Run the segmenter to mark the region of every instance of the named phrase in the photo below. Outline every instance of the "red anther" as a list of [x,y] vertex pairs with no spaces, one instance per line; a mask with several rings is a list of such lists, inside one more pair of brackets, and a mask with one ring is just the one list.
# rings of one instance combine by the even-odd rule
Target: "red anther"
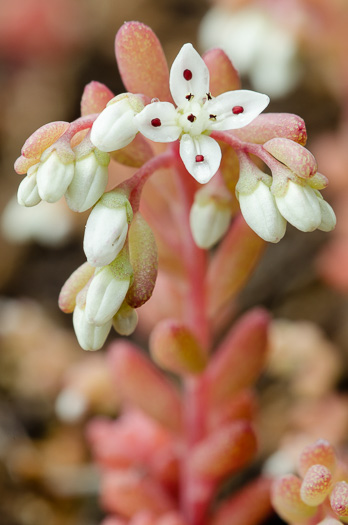
[[159,118],[155,118],[151,120],[151,124],[153,127],[157,127],[161,126],[161,120]]
[[202,155],[196,155],[195,160],[197,162],[203,162],[204,160],[204,156]]
[[244,112],[244,108],[241,106],[234,106],[232,109],[233,114],[237,114],[236,115]]
[[192,79],[192,74],[191,70],[187,69],[185,69],[183,73],[184,79],[188,81]]
[[192,123],[195,121],[196,117],[192,114],[191,113],[188,117],[187,115],[187,120],[188,120]]

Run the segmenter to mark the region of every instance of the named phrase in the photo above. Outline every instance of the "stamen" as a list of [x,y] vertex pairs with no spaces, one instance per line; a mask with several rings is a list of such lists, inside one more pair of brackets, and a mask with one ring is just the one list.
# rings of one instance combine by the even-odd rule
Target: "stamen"
[[210,114],[209,117],[210,120],[216,120],[217,116],[218,115]]
[[161,125],[161,120],[159,118],[155,118],[151,120],[151,125],[154,127],[160,127]]
[[202,155],[196,155],[195,160],[195,161],[199,163],[199,162],[203,162],[204,160],[204,156]]
[[207,93],[207,98],[208,100],[212,100],[212,98],[211,93]]
[[240,114],[244,112],[244,108],[241,106],[234,106],[232,109],[233,114],[236,114],[234,115]]
[[191,115],[187,116],[187,120],[189,120],[192,124],[196,119],[196,118],[193,114],[189,114]]
[[191,94],[186,95],[185,99],[186,98],[189,102],[194,96],[194,95],[190,93]]
[[183,75],[184,79],[188,81],[191,80],[193,75],[192,74],[191,70],[187,69],[185,69],[183,73]]

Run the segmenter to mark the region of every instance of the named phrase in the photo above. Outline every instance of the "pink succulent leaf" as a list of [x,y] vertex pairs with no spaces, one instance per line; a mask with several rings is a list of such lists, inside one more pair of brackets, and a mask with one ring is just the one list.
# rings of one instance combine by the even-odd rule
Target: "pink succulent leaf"
[[312,466],[318,464],[325,466],[332,473],[334,472],[336,465],[336,455],[333,447],[327,440],[321,439],[305,447],[300,455],[298,463],[298,469],[301,476],[304,477],[308,469]]
[[221,49],[216,48],[208,51],[203,55],[203,59],[208,68],[210,75],[210,91],[213,96],[217,96],[225,92],[240,89],[240,80],[238,72],[234,67],[231,61],[224,51]]
[[338,517],[348,519],[348,484],[346,481],[342,481],[335,484],[331,493],[330,498],[330,502],[332,509]]
[[115,45],[115,49],[118,66],[124,85],[129,92],[136,93],[142,93],[151,98],[157,98],[164,101],[171,101],[169,89],[169,74],[167,62],[161,45],[157,37],[149,27],[139,22],[127,22],[121,27],[116,36]]
[[115,96],[112,92],[108,87],[101,83],[96,81],[93,81],[85,86],[81,101],[81,115],[84,116],[92,114],[100,113],[106,106],[109,101]]
[[40,159],[40,157],[34,158],[28,158],[21,155],[15,162],[14,167],[15,171],[19,174],[22,175],[27,173],[30,167],[31,167],[38,163]]
[[122,148],[111,153],[111,157],[117,162],[126,166],[134,167],[138,168],[140,167],[154,156],[154,152],[149,143],[141,134],[137,134],[132,142],[123,148]]
[[76,298],[79,292],[84,288],[95,272],[95,268],[91,266],[87,261],[77,269],[73,273],[68,279],[63,286],[60,293],[58,303],[61,310],[65,313],[72,313],[76,305]]
[[307,133],[305,123],[303,119],[296,115],[288,113],[269,113],[259,115],[250,123],[244,127],[233,131],[233,134],[244,141],[262,144],[274,138],[281,138],[281,137],[289,139],[304,146],[307,141]]
[[238,419],[253,420],[255,416],[257,408],[257,403],[256,394],[250,389],[246,389],[235,395],[230,399],[224,402],[221,402],[213,406],[211,406],[207,416],[208,418],[208,427],[210,431],[212,431],[220,427]]
[[24,157],[29,158],[40,158],[41,154],[49,147],[60,138],[63,134],[69,127],[69,123],[62,121],[56,121],[44,125],[37,130],[27,139],[22,148],[21,152]]
[[286,138],[274,138],[264,144],[264,148],[278,160],[287,166],[300,177],[307,179],[313,176],[318,171],[317,163],[313,155],[306,148],[295,142]]
[[273,506],[282,519],[288,522],[301,522],[311,517],[316,513],[317,509],[315,506],[310,506],[302,501],[300,493],[302,480],[293,474],[289,474],[278,479],[273,483],[272,490],[272,502]]
[[333,482],[331,473],[325,466],[317,464],[318,465],[312,465],[307,471],[304,477],[301,487],[301,498],[307,505],[315,506],[319,505],[324,502],[324,501],[331,490]]

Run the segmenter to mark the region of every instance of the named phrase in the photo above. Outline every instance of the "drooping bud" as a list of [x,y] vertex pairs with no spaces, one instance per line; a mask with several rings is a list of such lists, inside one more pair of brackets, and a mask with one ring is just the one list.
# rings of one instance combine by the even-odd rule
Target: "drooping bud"
[[207,295],[209,299],[208,309],[209,315],[212,318],[222,309],[243,286],[249,277],[261,256],[264,246],[264,241],[254,232],[248,226],[240,214],[233,222],[227,234],[215,253],[208,270],[207,279],[208,290]]
[[169,72],[167,62],[161,45],[157,37],[149,27],[139,22],[126,22],[119,30],[116,36],[115,45],[115,50],[118,67],[123,82],[129,92],[136,93],[142,93],[151,98],[157,98],[163,101],[171,101],[171,96],[169,90]]
[[295,142],[286,138],[274,138],[266,142],[263,146],[271,155],[284,164],[301,178],[310,178],[318,171],[317,163],[314,157],[306,148]]
[[157,324],[150,337],[150,348],[151,354],[154,360],[159,366],[172,372],[183,374],[198,373],[204,369],[207,360],[206,355],[203,349],[192,332],[182,323],[176,320],[165,320]]
[[91,141],[100,150],[106,152],[111,152],[125,147],[134,139],[138,131],[134,118],[134,116],[142,110],[144,106],[140,98],[129,93],[119,95],[110,101],[109,101],[105,109],[102,111],[93,124],[91,131]]
[[178,431],[181,426],[181,403],[177,392],[172,384],[159,371],[151,362],[142,355],[140,350],[134,345],[125,341],[118,341],[111,346],[108,355],[111,370],[114,376],[121,394],[124,398],[171,430]]
[[329,232],[333,230],[336,225],[336,216],[332,208],[329,203],[325,201],[319,191],[316,192],[320,208],[321,214],[321,221],[318,227],[318,229],[322,231]]
[[222,49],[217,48],[208,50],[202,57],[209,70],[210,76],[210,91],[215,98],[219,95],[228,91],[239,89],[241,88],[241,84],[238,72],[233,65],[230,59]]
[[298,477],[292,474],[287,474],[289,475],[283,476],[274,482],[271,495],[272,503],[275,509],[282,519],[288,522],[300,522],[313,516],[316,512],[317,508],[313,506],[310,506],[303,502],[300,495],[300,491],[302,482]]
[[81,347],[85,350],[97,350],[102,347],[110,331],[112,324],[111,320],[107,321],[105,324],[98,326],[89,322],[86,315],[85,309],[76,304],[74,311],[73,318],[73,325],[77,339]]
[[304,477],[308,469],[312,466],[318,464],[325,466],[329,471],[333,472],[336,466],[336,457],[334,449],[330,443],[324,439],[320,439],[311,444],[304,448],[299,458],[298,467],[299,472],[302,477]]
[[333,482],[331,473],[325,466],[317,464],[318,465],[312,465],[307,471],[302,483],[300,492],[301,498],[307,505],[314,506],[320,505],[325,500],[331,489]]
[[247,387],[254,382],[259,375],[265,362],[267,349],[267,336],[269,321],[269,316],[267,312],[261,309],[254,309],[244,315],[230,331],[220,345],[210,361],[209,366],[206,371],[206,378],[209,397],[212,403],[217,404],[231,397],[237,392]]
[[62,288],[59,297],[58,304],[60,309],[65,313],[72,313],[76,305],[76,297],[80,291],[84,288],[95,272],[95,268],[91,266],[88,262],[86,262],[74,271],[65,283]]
[[348,484],[346,481],[342,481],[335,484],[331,493],[330,498],[330,503],[333,510],[337,516],[344,519],[344,521],[348,520]]
[[100,326],[106,323],[112,319],[121,306],[127,293],[129,286],[132,273],[132,269],[129,263],[128,258],[127,250],[123,249],[114,261],[110,265],[99,268],[97,268],[88,289],[86,297],[86,315],[88,322]]
[[232,131],[239,138],[244,141],[262,144],[275,138],[280,138],[280,137],[288,139],[304,146],[307,141],[307,134],[304,120],[296,115],[288,113],[268,113],[257,116],[249,125]]
[[108,87],[101,83],[96,81],[93,81],[85,86],[83,94],[81,100],[81,116],[84,116],[92,114],[99,113],[104,109],[109,101],[114,98],[115,95],[112,92]]
[[87,221],[86,226],[83,245],[87,260],[92,266],[104,266],[110,264],[117,256],[123,248],[128,232],[128,224],[131,222],[133,215],[132,209],[126,196],[118,190],[114,190],[103,195],[92,211]]
[[252,459],[256,451],[256,439],[255,434],[249,422],[243,421],[236,421],[227,426],[221,428],[210,435],[195,446],[191,452],[190,463],[194,473],[209,480],[219,480],[229,474],[241,468]]
[[56,149],[48,149],[42,154],[36,175],[38,192],[42,200],[52,203],[56,202],[64,195],[74,176],[74,156],[67,155],[67,159],[61,156]]
[[213,516],[210,525],[229,525],[233,524],[254,525],[265,521],[265,519],[272,511],[270,500],[270,487],[271,481],[266,478],[259,478],[250,483],[228,499],[224,501]]
[[17,197],[18,203],[23,206],[30,207],[37,205],[41,202],[41,198],[38,192],[37,182],[36,177],[37,172],[38,164],[36,164],[31,167],[28,170],[27,176],[23,179],[18,188]]
[[131,335],[134,331],[137,325],[138,321],[138,316],[136,310],[132,308],[128,305],[126,301],[124,301],[119,309],[113,319],[113,326],[117,333],[123,336],[127,336]]
[[218,242],[223,237],[227,231],[232,217],[231,204],[231,198],[228,192],[224,193],[211,191],[206,187],[197,191],[195,195],[194,202],[191,208],[190,215],[190,225],[192,234],[196,244],[201,248],[208,249]]
[[133,270],[133,280],[126,297],[127,302],[132,308],[137,308],[147,302],[151,296],[155,285],[157,275],[158,261],[157,248],[154,235],[151,229],[140,213],[141,212],[137,212],[134,217],[129,229],[128,239],[129,253],[129,260]]
[[159,483],[142,473],[135,470],[130,470],[124,471],[120,470],[118,471],[105,473],[101,482],[101,496],[104,508],[109,511],[119,514],[124,517],[129,518],[144,510],[151,511],[156,517],[175,508],[175,506],[172,500]]

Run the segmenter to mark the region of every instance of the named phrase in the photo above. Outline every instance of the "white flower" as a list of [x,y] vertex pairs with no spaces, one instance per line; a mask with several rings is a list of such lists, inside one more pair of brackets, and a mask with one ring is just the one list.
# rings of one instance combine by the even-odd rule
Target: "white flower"
[[124,301],[124,302],[116,314],[113,319],[113,326],[117,333],[123,336],[127,336],[131,335],[134,331],[137,325],[138,321],[138,316],[136,310],[132,308]]
[[95,204],[103,194],[107,184],[108,178],[108,169],[109,157],[106,153],[102,153],[95,149],[88,154],[80,158],[76,158],[74,175],[71,183],[66,191],[65,196],[68,206],[74,211],[81,212],[85,211]]
[[167,102],[154,102],[146,106],[134,119],[138,126],[139,131],[146,137],[156,142],[171,142],[181,138],[180,155],[187,170],[200,183],[207,183],[219,168],[221,157],[221,151],[218,143],[208,135],[215,130],[228,130],[240,128],[247,125],[265,109],[269,102],[269,96],[246,90],[238,90],[224,93],[215,98],[209,93],[209,71],[203,60],[190,44],[185,44],[174,61],[170,73],[170,90],[177,108]]
[[56,150],[46,150],[41,157],[36,176],[38,191],[40,198],[44,201],[51,203],[57,202],[65,193],[73,178],[74,174],[74,162],[72,161],[65,163],[59,157]]
[[30,207],[35,206],[41,202],[41,198],[38,191],[36,175],[39,164],[36,164],[30,168],[27,173],[27,176],[23,179],[18,188],[17,197],[18,202],[21,206]]
[[327,232],[331,231],[335,228],[336,224],[336,217],[334,212],[332,208],[323,198],[319,191],[316,191],[321,213],[321,221],[317,229]]
[[268,186],[260,179],[254,189],[249,193],[239,193],[238,197],[241,211],[246,222],[260,237],[266,241],[276,243],[280,241],[285,234],[286,228],[286,221],[279,212],[274,198]]
[[86,296],[86,305],[85,309],[86,319],[89,323],[101,326],[111,320],[121,306],[127,293],[130,283],[130,277],[123,276],[119,278],[108,265],[96,270],[88,289]]
[[314,189],[313,189],[308,185],[301,185],[296,183],[291,180],[288,180],[286,190],[283,196],[279,196],[275,195],[276,204],[281,214],[287,221],[298,229],[304,232],[308,232],[313,231],[320,226],[322,219],[321,211],[318,198]]
[[134,117],[143,107],[141,100],[133,94],[121,94],[109,101],[105,109],[102,111],[93,124],[91,132],[91,142],[99,149],[105,152],[109,152],[120,149],[128,145],[135,137],[138,131]]
[[230,207],[221,203],[212,197],[209,199],[196,199],[191,208],[190,215],[190,225],[192,234],[195,242],[200,248],[209,249],[221,239],[228,229],[232,216]]
[[92,266],[105,266],[111,263],[117,256],[124,246],[128,231],[128,224],[131,220],[132,216],[131,208],[128,201],[124,195],[116,192],[109,192],[103,196],[93,209],[87,221],[84,238],[83,246],[87,260]]
[[112,321],[111,319],[99,326],[91,323],[87,320],[85,308],[76,305],[73,315],[73,324],[77,339],[81,347],[85,350],[97,350],[102,347],[110,331],[112,325]]

